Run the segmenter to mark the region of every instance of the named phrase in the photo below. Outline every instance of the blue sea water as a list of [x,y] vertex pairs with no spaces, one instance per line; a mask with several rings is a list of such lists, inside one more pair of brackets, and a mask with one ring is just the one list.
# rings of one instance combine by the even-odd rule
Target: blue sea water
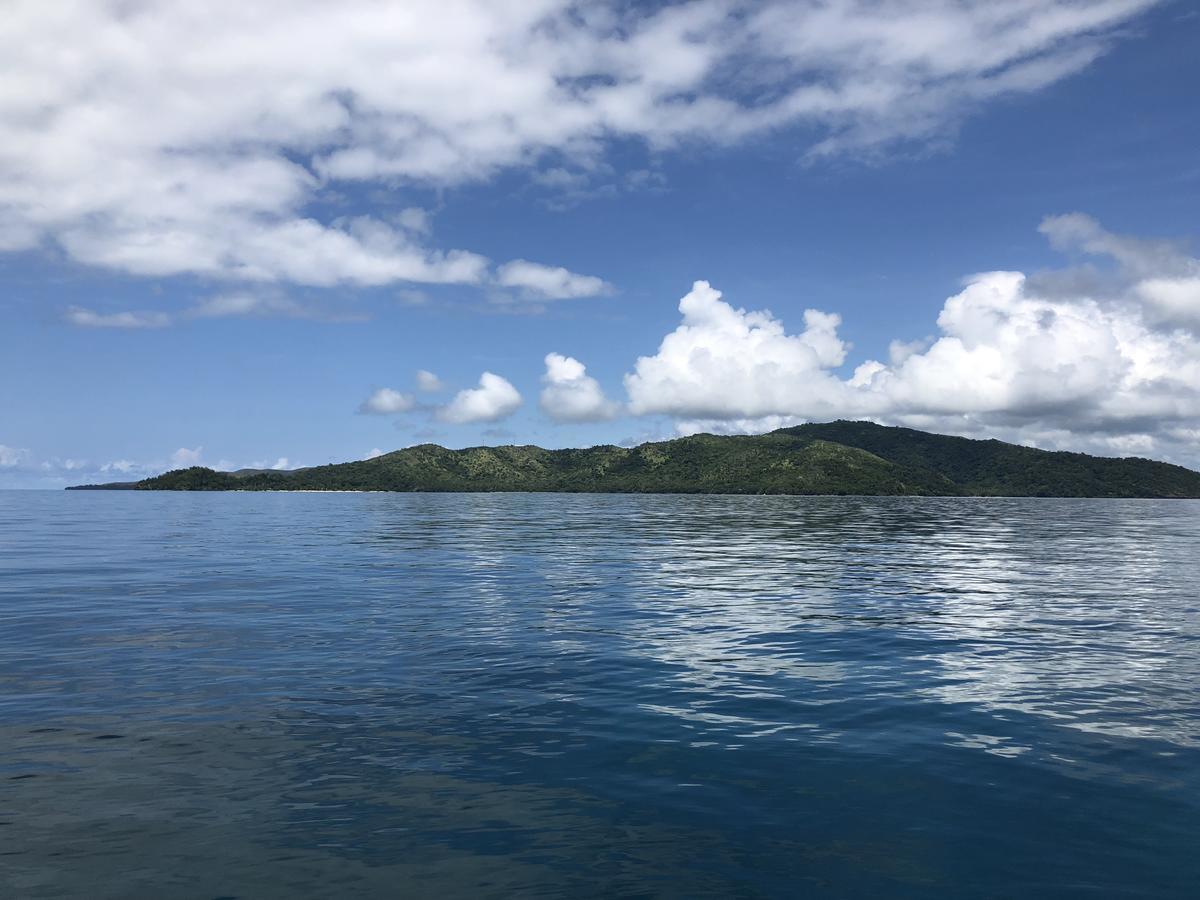
[[0,492],[0,896],[19,898],[529,897],[1156,898],[1196,896],[1200,877],[1200,502],[1067,500],[526,495],[229,494]]

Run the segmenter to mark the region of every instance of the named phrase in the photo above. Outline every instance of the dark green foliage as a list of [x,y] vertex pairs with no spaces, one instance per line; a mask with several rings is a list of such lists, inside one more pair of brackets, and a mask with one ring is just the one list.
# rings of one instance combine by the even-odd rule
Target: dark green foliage
[[980,441],[858,422],[841,421],[794,427],[759,436],[694,436],[633,447],[599,446],[586,449],[547,450],[532,446],[478,447],[455,451],[427,443],[362,461],[283,472],[249,470],[229,474],[199,467],[173,471],[136,483],[139,490],[373,490],[396,491],[558,491],[591,492],[1156,497],[1200,497],[1200,473],[1151,460],[1095,458],[1084,454],[1048,452],[992,440]]
[[172,470],[158,476],[135,483],[137,490],[213,491],[236,490],[240,485],[239,480],[230,473],[218,472],[205,467],[195,466],[184,469]]
[[799,438],[822,439],[862,448],[906,469],[938,473],[953,482],[963,494],[991,496],[1186,497],[1200,497],[1200,474],[1180,466],[1138,458],[1108,458],[1068,452],[1050,452],[993,440],[977,440],[933,434],[905,428],[884,427],[868,422],[839,421],[830,423],[805,425],[782,430]]

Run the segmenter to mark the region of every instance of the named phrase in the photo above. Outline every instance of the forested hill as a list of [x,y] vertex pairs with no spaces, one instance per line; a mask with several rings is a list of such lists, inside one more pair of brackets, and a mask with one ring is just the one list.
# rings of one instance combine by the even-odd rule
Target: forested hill
[[842,421],[798,426],[756,436],[699,435],[625,448],[610,445],[581,449],[548,450],[532,446],[481,447],[453,450],[426,443],[366,460],[281,472],[251,470],[229,473],[198,467],[176,470],[129,485],[80,486],[72,489],[202,490],[551,491],[586,492],[1107,497],[1200,498],[1200,473],[1175,465],[1138,458],[1119,459],[1039,450],[992,440],[972,440],[862,422]]

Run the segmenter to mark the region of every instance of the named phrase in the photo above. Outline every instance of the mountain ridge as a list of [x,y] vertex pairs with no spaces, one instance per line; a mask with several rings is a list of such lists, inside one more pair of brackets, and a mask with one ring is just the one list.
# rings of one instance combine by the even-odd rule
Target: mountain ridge
[[516,491],[635,493],[687,493],[1200,498],[1200,474],[1181,466],[1147,459],[1100,457],[1066,451],[1046,451],[991,439],[978,440],[871,423],[843,420],[794,426],[755,436],[702,434],[625,448],[612,445],[551,450],[531,445],[480,446],[455,450],[425,443],[364,460],[284,471],[245,470],[221,472],[199,466],[171,471],[133,483],[73,486],[68,490],[231,490],[456,491],[479,492]]

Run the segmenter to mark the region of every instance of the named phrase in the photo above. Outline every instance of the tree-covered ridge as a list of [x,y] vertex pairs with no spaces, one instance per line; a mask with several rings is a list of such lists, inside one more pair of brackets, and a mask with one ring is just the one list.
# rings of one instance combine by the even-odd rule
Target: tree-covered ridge
[[908,470],[933,472],[955,484],[964,495],[1009,496],[1177,497],[1182,498],[1200,497],[1200,474],[1181,466],[1140,458],[1114,458],[1062,451],[1046,451],[992,439],[980,440],[934,434],[901,427],[885,427],[867,422],[840,421],[820,424],[810,424],[781,430],[795,436],[839,442],[865,450]]
[[131,485],[138,490],[367,490],[400,491],[551,491],[592,492],[1143,497],[1200,497],[1200,474],[1179,466],[1147,460],[1102,458],[1075,453],[1051,452],[990,440],[980,441],[866,423],[843,421],[799,426],[757,436],[698,435],[626,448],[608,445],[582,449],[549,450],[533,446],[474,447],[457,451],[426,443],[366,460],[283,472],[265,471],[219,472],[202,467],[175,470]]

